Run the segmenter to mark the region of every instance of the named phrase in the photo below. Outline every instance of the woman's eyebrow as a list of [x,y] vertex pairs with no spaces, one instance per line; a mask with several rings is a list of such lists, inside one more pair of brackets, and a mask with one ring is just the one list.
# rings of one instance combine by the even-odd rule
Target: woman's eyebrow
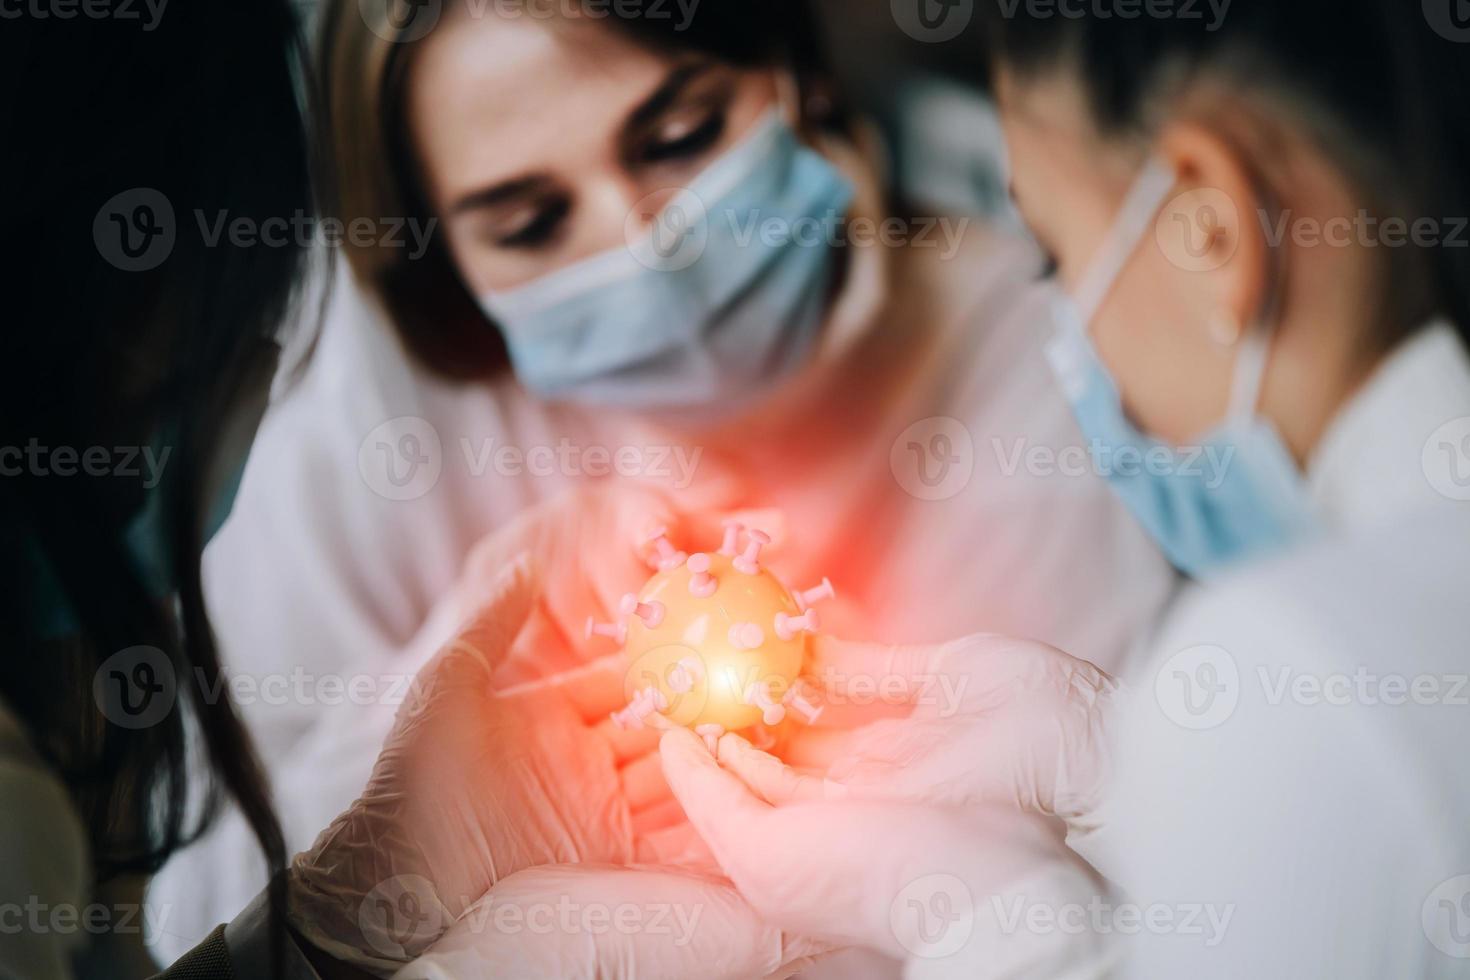
[[671,106],[688,86],[701,77],[716,70],[717,64],[711,61],[699,61],[681,65],[673,69],[657,89],[630,113],[626,129],[634,129],[654,120]]
[[517,198],[530,195],[546,186],[549,182],[545,176],[529,176],[509,180],[482,188],[468,193],[459,198],[449,209],[451,213],[458,214],[467,211],[495,206]]

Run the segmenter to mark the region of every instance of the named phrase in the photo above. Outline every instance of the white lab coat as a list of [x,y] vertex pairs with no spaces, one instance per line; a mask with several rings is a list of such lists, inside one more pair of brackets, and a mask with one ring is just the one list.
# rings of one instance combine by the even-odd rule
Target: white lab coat
[[[830,576],[871,637],[915,641],[986,630],[1043,638],[1116,669],[1128,644],[1158,613],[1175,586],[1171,570],[1098,477],[1027,464],[1016,450],[1055,454],[1082,441],[1040,353],[1048,329],[1045,298],[1032,284],[1037,259],[1030,245],[974,226],[954,256],[910,248],[876,263],[883,250],[861,249],[828,331],[880,339],[900,356],[910,342],[924,346],[898,379],[885,363],[839,361],[825,380],[830,397],[780,393],[814,407],[803,425],[775,425],[771,438],[733,446],[624,415],[545,406],[528,396],[509,378],[490,384],[452,386],[409,361],[382,315],[346,279],[339,283],[324,334],[303,380],[265,418],[231,519],[206,555],[206,588],[225,663],[237,674],[319,676],[409,675],[438,637],[416,637],[437,597],[449,591],[471,546],[524,508],[580,483],[574,475],[521,476],[477,468],[486,446],[556,446],[563,437],[581,445],[687,448],[685,459],[698,458],[697,479],[684,489],[680,472],[653,481],[692,500],[781,507],[792,535],[781,573],[800,588]],[[266,761],[291,848],[304,848],[363,785],[391,717],[391,706],[335,706],[278,694],[300,688],[279,683],[272,704],[255,695],[241,709]],[[166,941],[181,952],[261,888],[259,861],[242,821],[232,813],[198,845],[175,858],[154,883],[152,895],[179,908]],[[414,500],[388,500],[359,469],[359,450],[380,422],[409,415],[431,424],[441,446],[441,471],[432,489]],[[915,467],[942,430],[959,479],[925,486]],[[945,471],[936,456],[922,460],[932,481]],[[725,501],[730,473],[742,490],[739,501]]]
[[1465,977],[1470,971],[1470,877],[1470,839],[1470,600],[1470,504],[1464,474],[1470,470],[1470,359],[1450,328],[1438,325],[1413,338],[1389,359],[1332,425],[1309,468],[1311,488],[1328,529],[1320,541],[1183,597],[1131,678],[1132,698],[1120,714],[1116,778],[1101,830],[1073,843],[1140,906],[1175,925],[1127,938],[1130,977],[1308,978]]

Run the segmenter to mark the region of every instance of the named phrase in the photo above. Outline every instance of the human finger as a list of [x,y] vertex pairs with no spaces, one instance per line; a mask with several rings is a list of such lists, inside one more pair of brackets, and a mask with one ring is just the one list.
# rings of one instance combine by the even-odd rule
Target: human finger
[[533,607],[538,584],[528,556],[522,554],[498,575],[491,588],[491,597],[472,614],[423,672],[415,686],[420,689],[468,686],[476,690],[487,687],[495,669],[505,658],[515,638],[526,622]]
[[835,761],[851,754],[862,729],[817,728],[798,726],[791,732],[782,748],[782,754],[788,764],[796,768],[823,771]]
[[667,800],[631,814],[631,822],[636,842],[635,846],[636,862],[641,863],[668,863],[646,853],[642,842],[662,834],[680,825],[688,827],[688,822],[678,802],[671,797]]
[[818,635],[812,644],[806,675],[812,678],[825,696],[844,695],[859,684],[866,689],[881,689],[886,697],[901,703],[914,701],[931,681],[944,652],[943,647],[922,645],[898,646],[848,641],[825,635]]
[[612,749],[615,761],[620,767],[647,756],[656,755],[659,741],[663,731],[651,727],[637,728],[625,727],[614,722],[609,718],[604,718],[594,729],[598,734]]
[[627,671],[625,658],[620,654],[612,654],[593,661],[584,666],[545,678],[533,686],[558,691],[588,724],[597,724],[606,719],[610,713],[624,706],[627,700],[624,683]]
[[771,810],[737,776],[721,768],[699,737],[685,728],[673,728],[665,734],[660,743],[660,755],[670,788],[692,823],[722,862],[741,853],[741,842],[752,838],[759,839],[763,819]]
[[840,794],[840,788],[824,782],[823,778],[800,773],[774,756],[756,748],[748,741],[735,733],[727,733],[718,741],[718,760],[724,767],[738,776],[755,792],[767,802],[774,805],[834,798]]
[[663,772],[661,760],[658,756],[650,754],[619,769],[619,777],[624,797],[631,809],[636,812],[672,798],[672,793]]

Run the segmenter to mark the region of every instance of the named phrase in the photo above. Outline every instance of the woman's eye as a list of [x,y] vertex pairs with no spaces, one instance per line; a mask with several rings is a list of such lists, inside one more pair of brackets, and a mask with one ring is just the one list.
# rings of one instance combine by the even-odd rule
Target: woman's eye
[[689,122],[676,120],[661,128],[641,154],[643,162],[653,164],[697,156],[707,152],[723,135],[726,123],[725,112],[716,112]]
[[495,241],[499,247],[529,249],[545,245],[553,239],[559,230],[570,208],[569,202],[563,197],[528,209],[509,225],[510,230],[496,232]]

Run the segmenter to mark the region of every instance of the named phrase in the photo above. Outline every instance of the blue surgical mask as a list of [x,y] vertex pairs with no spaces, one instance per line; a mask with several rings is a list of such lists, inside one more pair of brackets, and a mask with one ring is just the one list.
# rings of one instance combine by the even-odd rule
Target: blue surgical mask
[[642,410],[692,412],[705,415],[737,408],[805,364],[814,352],[825,317],[837,253],[829,239],[855,196],[851,185],[832,164],[803,144],[775,110],[663,207],[650,232],[629,245],[589,258],[510,291],[486,293],[480,306],[503,330],[518,379],[543,399]]
[[1314,530],[1315,520],[1309,492],[1296,464],[1272,423],[1256,412],[1275,316],[1273,307],[1244,333],[1237,356],[1229,413],[1225,421],[1188,450],[1166,444],[1143,433],[1127,418],[1118,388],[1088,336],[1091,322],[1174,186],[1174,173],[1156,160],[1139,176],[1093,264],[1081,279],[1075,296],[1061,296],[1056,305],[1057,333],[1046,351],[1084,434],[1107,465],[1103,469],[1115,492],[1178,569],[1196,578],[1207,578],[1238,562],[1262,557],[1296,543]]

